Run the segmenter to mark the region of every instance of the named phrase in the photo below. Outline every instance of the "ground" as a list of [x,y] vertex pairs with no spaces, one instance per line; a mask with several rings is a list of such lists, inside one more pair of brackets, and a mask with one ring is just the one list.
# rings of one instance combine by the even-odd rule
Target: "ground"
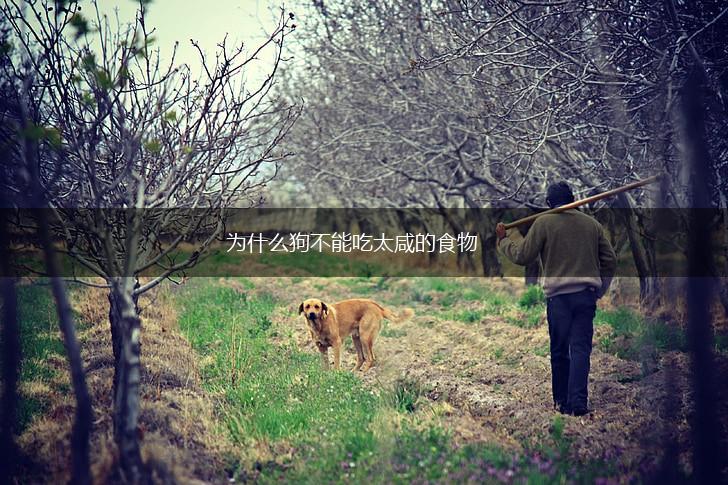
[[[690,473],[688,358],[680,326],[645,319],[614,296],[601,302],[596,321],[589,401],[595,412],[585,417],[562,417],[551,408],[548,338],[542,293],[516,279],[478,278],[328,278],[283,276],[274,278],[194,278],[182,286],[167,285],[142,300],[143,406],[140,423],[145,455],[157,474],[172,477],[178,482],[277,481],[399,483],[475,482],[490,481],[544,483],[645,480],[664,468],[664,451],[673,444],[678,458],[666,461],[684,476]],[[25,406],[20,444],[28,459],[25,469],[32,481],[56,481],[67,477],[68,435],[74,409],[62,358],[46,289],[30,286],[21,291],[34,310],[24,315],[25,347],[37,353],[26,366],[21,387]],[[331,302],[350,297],[371,297],[396,312],[409,306],[415,315],[405,322],[387,322],[375,345],[379,364],[367,373],[351,373],[356,358],[349,338],[344,349],[342,371],[324,371],[297,308],[309,296]],[[92,459],[97,479],[108,477],[114,461],[109,415],[112,363],[104,294],[98,289],[72,291],[96,418]],[[724,345],[717,347],[719,377],[728,375]],[[718,412],[724,421],[728,413],[724,406]]]
[[[377,288],[376,279],[353,284],[324,278],[299,280],[261,278],[253,280],[257,291],[271,293],[282,301],[291,300],[291,295],[312,296],[331,302],[357,295],[357,289],[396,311],[404,304],[415,309],[415,316],[407,322],[388,325],[375,347],[381,361],[376,368],[360,377],[371,388],[390,387],[396,382],[406,381],[416,383],[430,402],[446,403],[443,421],[459,443],[483,442],[522,451],[523,445],[535,444],[549,436],[555,415],[552,406],[548,349],[548,332],[544,313],[537,326],[529,328],[509,323],[507,316],[495,311],[470,322],[466,310],[483,308],[483,300],[459,301],[443,308],[443,300],[456,291],[462,296],[469,290],[477,294],[517,295],[524,291],[521,279],[442,279],[443,291],[431,291],[432,299],[403,301],[403,296],[421,286],[417,278],[392,281],[386,288]],[[664,405],[666,389],[671,389],[671,395],[686,402],[689,397],[686,354],[676,351],[662,353],[656,366],[646,375],[641,362],[618,357],[597,348],[593,351],[590,379],[590,405],[596,411],[587,417],[567,417],[564,435],[572,441],[571,452],[582,460],[616,460],[624,470],[654,469],[664,447],[666,435],[677,437],[687,449],[687,405],[680,403],[680,414],[666,419]],[[297,304],[295,299],[277,312],[274,322],[282,326],[297,326],[296,341],[299,347],[315,351],[305,327],[291,310]],[[350,345],[341,367],[350,368],[355,364],[355,355]],[[597,326],[595,341],[612,329]],[[689,457],[684,455],[680,458],[687,467]]]

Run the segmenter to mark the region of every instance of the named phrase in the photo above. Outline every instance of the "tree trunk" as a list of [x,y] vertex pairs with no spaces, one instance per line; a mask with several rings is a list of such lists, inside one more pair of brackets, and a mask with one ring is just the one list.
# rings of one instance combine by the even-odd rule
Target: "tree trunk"
[[111,304],[110,319],[115,360],[114,393],[114,436],[119,451],[120,471],[124,481],[135,484],[148,482],[147,476],[141,457],[138,424],[140,408],[140,336],[141,328],[136,299],[133,294],[136,283],[135,277],[122,277],[114,279],[109,300]]
[[502,270],[500,262],[497,255],[497,251],[496,247],[497,241],[495,234],[485,233],[479,230],[479,235],[481,243],[481,263],[484,276],[502,276]]
[[[114,401],[118,391],[119,365],[121,361],[122,331],[121,303],[118,300],[119,298],[114,290],[110,290],[108,295],[109,307],[109,320],[112,343],[112,348],[114,360],[114,369],[112,393]],[[113,287],[113,279],[108,281]],[[117,436],[117,431],[114,427],[114,435]],[[116,426],[116,419],[114,419],[114,426]]]
[[481,247],[481,264],[484,276],[503,276],[502,269],[497,253],[497,238],[495,233],[495,229],[497,221],[500,216],[500,211],[489,209],[485,209],[473,208],[471,215],[475,218],[474,225],[477,229]]
[[[467,216],[466,209],[453,209],[440,207],[439,212],[444,218],[447,223],[453,230],[456,234],[460,233],[469,232],[466,225]],[[476,268],[476,264],[473,257],[473,253],[469,252],[461,252],[459,251],[457,255],[457,265],[459,270],[467,273],[474,272]],[[459,215],[464,213],[464,217]]]
[[688,344],[691,355],[692,381],[694,396],[694,416],[691,421],[693,437],[693,479],[695,483],[720,483],[722,465],[725,459],[719,434],[720,424],[718,417],[718,396],[714,371],[712,315],[710,309],[713,278],[708,277],[715,263],[712,256],[709,208],[712,204],[710,197],[710,157],[705,141],[704,109],[702,91],[705,85],[705,77],[693,71],[684,89],[683,109],[685,114],[685,140],[687,158],[690,168],[691,204],[688,237],[688,264],[690,278],[688,288],[688,323],[687,330]]
[[17,465],[17,449],[14,441],[17,404],[17,384],[21,354],[20,333],[17,309],[17,298],[15,281],[10,275],[10,269],[8,253],[9,242],[5,217],[5,210],[0,216],[0,267],[2,271],[0,278],[0,285],[2,289],[2,326],[0,358],[2,359],[2,397],[0,403],[0,483],[14,483],[15,469]]
[[[71,483],[86,484],[91,483],[89,451],[89,441],[93,420],[93,410],[85,378],[85,374],[71,309],[60,273],[60,267],[57,261],[47,215],[48,202],[41,181],[39,170],[39,155],[37,142],[26,137],[23,141],[23,151],[26,168],[30,172],[31,206],[37,208],[38,234],[44,255],[46,269],[49,276],[53,295],[59,320],[59,327],[62,334],[69,365],[70,376],[76,402],[76,409],[71,437]],[[26,128],[32,124],[26,116]]]
[[55,300],[60,329],[63,337],[68,360],[72,384],[76,401],[76,409],[74,423],[71,438],[71,457],[72,461],[71,484],[91,484],[89,450],[89,440],[92,429],[93,417],[93,412],[91,400],[86,382],[82,358],[73,320],[72,311],[59,270],[47,220],[45,209],[39,209],[39,233],[45,256],[47,272],[50,278],[52,291]]
[[645,246],[644,242],[639,230],[640,224],[628,198],[623,194],[619,194],[618,197],[619,202],[622,207],[620,211],[624,219],[626,231],[635,265],[640,282],[640,305],[648,312],[659,305],[660,295],[660,284],[654,263],[654,249],[650,246],[649,248]]

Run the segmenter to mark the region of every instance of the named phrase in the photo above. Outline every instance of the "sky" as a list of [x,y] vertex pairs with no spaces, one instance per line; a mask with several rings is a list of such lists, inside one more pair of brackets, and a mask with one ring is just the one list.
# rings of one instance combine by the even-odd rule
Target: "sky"
[[[176,40],[179,41],[176,58],[176,64],[185,63],[189,65],[193,73],[199,73],[199,55],[190,42],[190,38],[196,40],[209,55],[214,52],[218,43],[228,34],[228,46],[243,41],[248,49],[253,50],[265,41],[267,34],[274,30],[278,19],[281,2],[274,0],[154,0],[147,6],[146,25],[155,28],[156,44],[160,49],[163,59],[169,60]],[[133,22],[140,3],[134,0],[98,0],[99,10],[112,18],[117,11],[121,22]],[[260,54],[259,60],[246,73],[246,78],[253,80],[262,80],[272,66],[275,51],[271,47]],[[82,1],[81,5],[87,8],[88,2]]]

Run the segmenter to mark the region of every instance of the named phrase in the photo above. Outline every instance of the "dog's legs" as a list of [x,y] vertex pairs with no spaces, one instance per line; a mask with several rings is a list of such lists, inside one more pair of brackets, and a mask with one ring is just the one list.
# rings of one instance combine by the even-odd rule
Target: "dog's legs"
[[357,353],[357,362],[353,370],[354,371],[360,370],[360,369],[363,364],[365,360],[361,341],[358,329],[356,329],[352,335],[353,343]]
[[360,336],[364,354],[365,360],[364,364],[361,369],[364,373],[376,364],[375,357],[373,350],[374,341],[379,330],[380,323],[374,315],[366,315],[360,323]]
[[323,344],[317,343],[317,346],[321,354],[323,367],[326,370],[330,369],[329,368],[328,350],[328,346],[327,346]]
[[333,344],[334,362],[334,367],[336,370],[340,370],[341,352],[342,343],[340,339],[336,339]]

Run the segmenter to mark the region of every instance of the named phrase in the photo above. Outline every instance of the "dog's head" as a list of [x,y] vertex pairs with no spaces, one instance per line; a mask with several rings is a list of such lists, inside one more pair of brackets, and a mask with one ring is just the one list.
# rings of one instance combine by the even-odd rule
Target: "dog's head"
[[320,321],[326,318],[329,310],[326,304],[322,301],[318,299],[307,299],[300,304],[299,309],[299,314],[303,314],[309,321],[314,322]]

